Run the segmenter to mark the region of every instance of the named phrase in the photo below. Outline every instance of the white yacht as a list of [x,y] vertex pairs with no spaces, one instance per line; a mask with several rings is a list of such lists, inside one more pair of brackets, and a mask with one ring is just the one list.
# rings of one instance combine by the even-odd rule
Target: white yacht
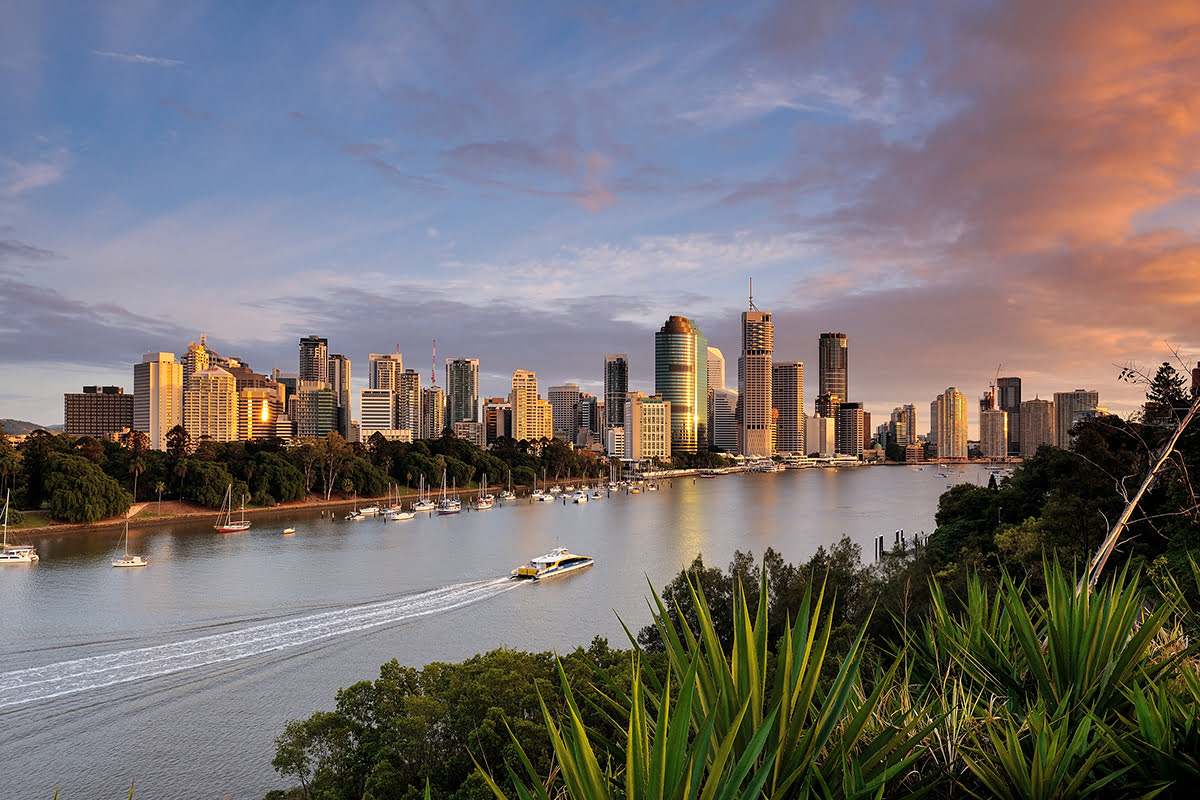
[[113,559],[111,563],[112,567],[130,568],[131,567],[148,567],[148,560],[143,556],[130,554],[128,551],[128,515],[125,521],[125,527],[122,541],[124,553],[123,557]]
[[3,544],[0,550],[0,562],[5,564],[34,563],[40,560],[34,547],[30,546],[7,545],[7,528],[9,504],[9,493],[6,494],[3,517]]
[[581,490],[581,491],[576,492],[571,496],[572,503],[578,504],[587,503],[589,500],[589,496],[587,492]]
[[533,558],[526,564],[512,570],[511,575],[513,579],[539,580],[543,578],[555,577],[592,566],[595,562],[592,557],[584,556],[571,553],[565,548],[559,546],[549,553]]
[[221,511],[214,526],[218,532],[238,532],[247,530],[251,527],[252,523],[244,518],[244,495],[242,502],[240,520],[233,520],[232,515],[232,500],[231,496],[232,484],[228,484],[227,492],[223,502]]
[[398,506],[386,509],[382,515],[385,521],[402,521],[412,519],[416,516],[414,511],[404,511]]

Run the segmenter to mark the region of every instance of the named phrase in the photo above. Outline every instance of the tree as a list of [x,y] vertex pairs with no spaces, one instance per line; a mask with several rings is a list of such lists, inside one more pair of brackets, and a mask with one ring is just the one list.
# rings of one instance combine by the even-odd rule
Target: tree
[[303,437],[288,451],[290,456],[303,472],[305,493],[311,493],[314,475],[314,467],[321,459],[322,455],[320,441],[312,437]]
[[9,442],[4,432],[3,424],[0,422],[0,493],[7,493],[15,476],[21,471],[22,454]]
[[167,451],[175,462],[182,460],[187,456],[190,446],[190,435],[182,425],[176,425],[169,430],[166,437]]
[[35,509],[40,508],[46,499],[45,480],[46,465],[54,450],[53,436],[44,430],[39,429],[31,433],[20,448],[20,476],[23,489],[25,507]]
[[125,512],[130,508],[131,498],[117,482],[108,476],[96,465],[81,456],[69,454],[53,454],[47,462],[45,488],[50,499],[49,512],[53,518],[75,523],[90,523]]
[[1177,422],[1183,418],[1191,404],[1185,389],[1185,377],[1177,372],[1170,363],[1163,361],[1150,382],[1146,394],[1147,401],[1145,413],[1147,422],[1169,424]]
[[158,497],[158,513],[161,514],[161,500],[162,494],[166,487],[164,482],[160,480],[156,482],[155,487]]
[[338,432],[330,431],[323,441],[323,452],[321,452],[322,474],[325,492],[325,500],[329,500],[333,491],[336,479],[345,467],[352,455],[352,450],[347,445],[344,438]]

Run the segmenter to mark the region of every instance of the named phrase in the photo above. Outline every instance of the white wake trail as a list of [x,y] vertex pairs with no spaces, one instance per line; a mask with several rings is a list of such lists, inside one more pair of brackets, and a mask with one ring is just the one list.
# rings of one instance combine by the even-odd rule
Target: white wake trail
[[515,587],[517,583],[505,578],[492,581],[473,582],[442,587],[390,600],[365,604],[168,643],[0,673],[0,709],[245,658],[390,624],[449,611],[496,596]]

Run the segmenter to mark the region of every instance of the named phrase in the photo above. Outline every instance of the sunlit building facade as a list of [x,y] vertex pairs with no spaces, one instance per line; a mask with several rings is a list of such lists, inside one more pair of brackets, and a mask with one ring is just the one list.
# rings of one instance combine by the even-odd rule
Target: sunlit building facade
[[447,404],[447,422],[452,425],[461,421],[480,422],[479,363],[478,358],[453,358],[445,361]]
[[173,352],[149,352],[144,354],[142,362],[134,365],[134,394],[133,429],[148,435],[152,449],[166,450],[166,433],[173,427],[183,423],[182,365],[177,361]]
[[196,443],[205,438],[218,442],[236,441],[238,437],[238,411],[239,407],[236,380],[229,372],[219,367],[211,367],[192,374],[189,389],[183,393],[185,428],[192,442]]
[[396,429],[411,431],[414,439],[420,438],[422,417],[422,390],[420,373],[413,369],[406,369],[399,375],[399,387],[396,393]]
[[1057,446],[1065,449],[1070,448],[1072,429],[1080,419],[1095,415],[1099,402],[1098,392],[1093,390],[1077,389],[1070,392],[1059,392],[1054,394],[1055,426]]
[[821,334],[819,338],[819,395],[829,395],[838,397],[843,401],[848,400],[848,353],[847,338],[844,333],[829,332]]
[[1053,401],[1034,397],[1035,399],[1021,402],[1021,416],[1022,424],[1021,431],[1020,454],[1024,459],[1035,455],[1039,447],[1046,445],[1055,445],[1057,440],[1055,426],[1056,420]]
[[936,438],[938,459],[967,459],[968,420],[966,396],[954,387],[949,388],[935,400],[937,411],[937,429]]
[[640,392],[631,392],[627,397],[625,414],[626,420],[624,440],[625,459],[637,462],[655,459],[666,460],[671,459],[673,434],[672,417],[673,405],[659,394],[648,396]]
[[671,452],[695,453],[707,443],[707,339],[693,320],[684,317],[672,315],[655,335],[655,390],[670,406]]
[[290,429],[285,436],[280,436],[281,427],[289,427],[283,397],[284,389],[276,383],[266,387],[259,388],[255,387],[238,390],[238,406],[237,439],[244,441],[274,438],[290,438]]
[[992,408],[980,411],[980,453],[983,458],[1002,459],[1008,456],[1008,427],[1007,412],[996,408]]
[[777,362],[772,364],[772,403],[776,414],[775,423],[775,451],[803,454],[806,446],[805,433],[805,423],[806,417],[803,409],[804,363],[798,362]]
[[772,313],[758,310],[752,304],[751,309],[741,313],[741,350],[738,361],[738,425],[739,453],[752,457],[771,456],[774,452],[774,416],[772,388],[772,374],[774,343]]

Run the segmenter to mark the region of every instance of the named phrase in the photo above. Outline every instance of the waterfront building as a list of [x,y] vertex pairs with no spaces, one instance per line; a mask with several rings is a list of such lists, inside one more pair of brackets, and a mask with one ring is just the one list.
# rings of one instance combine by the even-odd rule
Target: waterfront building
[[399,388],[396,394],[396,429],[411,431],[414,439],[420,438],[421,432],[422,410],[422,391],[420,374],[412,368],[403,370],[399,378]]
[[844,400],[848,399],[848,355],[847,336],[843,333],[830,332],[821,334],[819,338],[819,395],[832,395]]
[[898,446],[905,447],[918,441],[917,430],[917,416],[914,404],[909,404],[894,408],[888,425],[890,441],[894,441]]
[[1021,415],[1020,411],[1022,403],[1021,392],[1021,377],[1010,376],[997,378],[997,407],[1008,414],[1008,447],[1009,455],[1018,455],[1020,451],[1021,431]]
[[982,457],[992,459],[1002,459],[1008,456],[1008,427],[1007,412],[996,408],[990,408],[980,411],[980,451]]
[[696,453],[707,441],[707,340],[694,321],[682,316],[671,315],[655,337],[655,391],[665,401],[670,403],[671,452]]
[[579,402],[581,393],[578,384],[569,383],[564,385],[552,386],[548,389],[547,397],[552,409],[552,419],[553,435],[572,443],[576,437],[579,424]]
[[625,399],[629,391],[628,379],[629,375],[629,365],[627,353],[606,353],[604,359],[604,389],[605,423],[607,427],[624,425],[624,417]]
[[822,394],[818,396],[814,402],[814,406],[816,415],[832,419],[835,415],[835,411],[838,405],[845,401],[845,398],[835,395]]
[[329,358],[328,371],[328,379],[335,398],[337,409],[337,429],[347,440],[351,440],[350,431],[350,426],[352,414],[351,397],[351,360],[341,354],[331,354]]
[[602,444],[602,421],[599,416],[601,409],[595,397],[589,393],[582,392],[578,400],[577,429],[575,440],[576,445],[582,447],[588,447],[596,443]]
[[806,419],[806,445],[807,455],[815,455],[823,457],[832,457],[836,451],[835,422],[832,418],[815,415]]
[[1099,403],[1098,392],[1093,390],[1077,389],[1070,392],[1058,392],[1054,394],[1055,425],[1056,443],[1059,448],[1070,449],[1072,429],[1079,420],[1096,415]]
[[[275,438],[290,439],[290,420],[286,418],[283,387],[276,383],[263,387],[249,387],[238,390],[237,421],[237,438],[242,441]],[[286,423],[288,428],[285,436],[280,436],[281,421]]]
[[452,425],[461,421],[480,422],[479,399],[479,360],[475,358],[455,358],[445,360],[447,404],[447,422]]
[[289,406],[289,415],[294,415],[298,436],[320,438],[325,437],[329,432],[337,430],[338,412],[335,395],[326,382],[300,379],[298,383],[295,399],[294,413]]
[[300,380],[322,383],[328,383],[329,379],[328,373],[329,363],[328,343],[327,339],[311,335],[299,339],[299,371],[298,375]]
[[966,396],[954,387],[949,388],[935,400],[934,404],[937,410],[937,458],[945,460],[967,458],[967,403]]
[[99,439],[105,439],[122,431],[133,430],[134,396],[125,394],[122,386],[82,386],[82,393],[64,393],[64,433],[77,436],[89,436]]
[[739,453],[752,457],[768,457],[774,454],[774,410],[772,404],[772,366],[774,347],[772,314],[757,309],[751,300],[750,309],[741,313],[741,352],[738,362],[738,399]]
[[453,423],[453,429],[455,437],[472,443],[481,448],[485,447],[486,441],[484,423],[467,420],[462,420]]
[[383,354],[373,353],[369,354],[369,388],[375,390],[385,390],[395,393],[399,387],[399,377],[403,372],[403,357],[400,352]]
[[739,394],[735,391],[724,388],[714,388],[709,391],[709,446],[717,448],[728,454],[737,454],[738,434],[737,407]]
[[887,447],[895,441],[891,434],[891,422],[886,422],[877,426],[875,435],[877,443],[886,450]]
[[238,413],[239,401],[235,378],[226,370],[220,367],[212,367],[192,373],[189,389],[183,393],[184,426],[193,444],[206,438],[218,442],[236,441],[238,437]]
[[173,352],[146,352],[140,363],[134,365],[134,392],[133,429],[149,435],[151,449],[166,450],[166,434],[172,428],[183,423],[182,365],[177,361]]
[[625,414],[625,460],[640,462],[654,459],[669,460],[672,455],[672,442],[674,430],[672,424],[673,404],[659,393],[649,397],[640,392],[632,392],[627,396]]
[[872,422],[870,413],[864,410],[863,415],[863,446],[864,450],[868,450],[872,448],[871,435],[871,426]]
[[429,439],[440,438],[446,426],[446,401],[444,393],[440,387],[433,385],[422,390],[420,438]]
[[369,439],[374,432],[395,429],[395,393],[389,389],[377,388],[360,389],[359,418],[360,434],[364,441]]
[[625,426],[613,426],[606,429],[605,444],[605,450],[610,458],[622,459],[626,458],[625,438]]
[[1021,402],[1021,412],[1022,423],[1019,455],[1024,458],[1034,456],[1038,448],[1044,445],[1055,445],[1057,440],[1055,426],[1056,419],[1053,401],[1040,399],[1035,397],[1035,399]]
[[851,456],[861,456],[864,451],[864,433],[866,429],[866,422],[863,408],[861,403],[853,402],[844,402],[837,405],[835,420],[835,449],[837,454]]
[[775,426],[775,450],[783,452],[804,454],[806,445],[804,428],[806,418],[803,408],[804,363],[798,362],[781,362],[772,364],[772,404],[776,413]]
[[726,389],[726,363],[722,351],[718,348],[707,345],[707,351],[708,389]]
[[919,463],[924,460],[925,450],[924,443],[916,442],[905,447],[905,463]]

